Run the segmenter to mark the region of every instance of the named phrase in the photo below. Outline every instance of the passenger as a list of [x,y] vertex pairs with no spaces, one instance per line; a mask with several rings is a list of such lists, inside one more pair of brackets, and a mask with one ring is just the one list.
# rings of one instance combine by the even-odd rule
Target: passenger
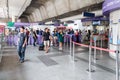
[[33,38],[34,40],[33,45],[36,46],[37,36],[35,29],[34,31],[32,31]]
[[75,33],[76,38],[76,42],[79,42],[79,35],[78,28]]
[[24,33],[24,29],[26,28],[22,27],[20,28],[20,32],[18,36],[19,40],[18,38],[18,50],[19,60],[22,64],[24,61],[25,57],[25,53],[27,41],[27,37],[25,31]]
[[58,46],[57,45],[58,36],[57,38],[58,34],[58,33],[56,29],[54,29],[53,33],[53,37],[54,41],[53,39],[54,43],[54,46]]
[[40,33],[39,28],[37,28],[36,33],[38,35],[39,35],[39,31]]
[[50,38],[49,40],[50,36],[50,33],[48,29],[49,28],[45,28],[45,30],[43,34],[44,45],[45,47],[45,52],[48,53],[48,51],[50,43]]
[[98,34],[98,30],[96,29],[94,29],[94,34]]
[[74,30],[72,28],[71,33],[72,34],[74,34]]
[[30,33],[27,28],[26,30],[25,33],[26,31],[27,40],[27,44],[28,46],[29,35]]
[[86,39],[87,31],[85,30],[83,30],[82,34],[81,32],[82,37],[82,41],[83,43]]
[[90,40],[91,32],[92,31],[88,30],[88,35],[87,33],[88,39],[89,42]]
[[105,37],[108,38],[109,34],[109,29],[107,29],[107,31],[105,33]]
[[71,34],[71,30],[69,28],[68,30],[68,34]]
[[[51,33],[50,32],[50,29],[48,29],[48,31],[50,34],[49,39],[50,39],[50,44],[52,47],[53,43],[53,38]],[[50,46],[49,45],[49,47],[50,47]]]
[[39,35],[43,35],[43,30],[40,29]]
[[80,36],[82,32],[81,31],[80,29],[79,32]]
[[64,40],[64,34],[62,30],[59,31],[59,37],[58,35],[59,39],[59,50],[60,50],[64,49],[62,48]]

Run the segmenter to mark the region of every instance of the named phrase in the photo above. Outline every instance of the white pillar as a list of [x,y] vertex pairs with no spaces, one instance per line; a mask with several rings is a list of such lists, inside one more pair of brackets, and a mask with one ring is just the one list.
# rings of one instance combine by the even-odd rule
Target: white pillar
[[[109,32],[110,30],[109,38],[110,42],[109,46],[111,50],[117,50],[117,46],[116,45],[118,44],[117,39],[119,42],[120,38],[120,26],[119,28],[120,24],[120,17],[119,13],[120,15],[120,10],[117,10],[110,13],[110,25]],[[116,54],[112,53],[108,54],[113,58],[116,59]]]
[[13,14],[12,18],[12,22],[15,22],[15,16]]

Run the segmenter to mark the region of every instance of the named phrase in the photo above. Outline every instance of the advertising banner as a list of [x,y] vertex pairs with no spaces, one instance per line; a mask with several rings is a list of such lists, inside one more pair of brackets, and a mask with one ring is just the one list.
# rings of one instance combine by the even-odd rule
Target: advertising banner
[[111,12],[112,11],[119,9],[120,9],[120,0],[105,0],[105,2],[103,4],[103,9],[102,7],[103,11],[103,14],[107,14]]

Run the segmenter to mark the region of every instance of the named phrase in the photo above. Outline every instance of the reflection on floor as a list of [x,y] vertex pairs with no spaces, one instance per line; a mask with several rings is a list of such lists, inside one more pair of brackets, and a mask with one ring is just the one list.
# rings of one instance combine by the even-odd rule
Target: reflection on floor
[[[44,51],[38,51],[38,47],[28,46],[26,52],[26,58],[25,63],[19,63],[17,53],[16,48],[10,49],[12,48],[6,48],[5,47],[3,56],[2,61],[0,64],[0,80],[115,80],[115,61],[111,59],[108,55],[108,53],[102,52],[104,53],[100,53],[100,51],[97,51],[97,58],[98,58],[97,62],[95,66],[93,66],[93,69],[95,69],[95,71],[94,73],[90,73],[85,70],[88,69],[88,49],[84,48],[76,47],[75,50],[75,62],[73,62],[69,54],[70,51],[68,47],[66,45],[63,51],[59,51],[58,48],[52,47],[50,49],[49,53],[46,54]],[[5,51],[7,50],[12,50],[10,51]]]

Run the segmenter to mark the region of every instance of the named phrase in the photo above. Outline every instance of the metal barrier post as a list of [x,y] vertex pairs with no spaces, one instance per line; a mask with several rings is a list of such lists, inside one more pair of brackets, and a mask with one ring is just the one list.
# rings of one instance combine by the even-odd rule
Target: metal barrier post
[[[95,67],[96,61],[97,60],[96,55],[97,57],[96,53],[96,49],[95,47],[94,49],[94,67]],[[94,39],[94,46],[96,47],[96,39]],[[95,69],[96,69],[97,68],[95,68]]]
[[93,70],[92,69],[92,47],[91,49],[92,43],[90,39],[89,53],[89,69],[86,71],[93,72],[95,71]]
[[68,34],[67,36],[67,49],[68,47]]
[[116,80],[119,80],[119,51],[117,49],[116,54]]
[[[101,36],[101,49],[102,47],[102,34]],[[100,52],[102,53],[102,49]]]
[[72,46],[72,41],[70,36],[70,57],[72,53],[72,48],[71,50]]
[[73,62],[75,59],[75,51],[74,48],[75,50],[75,45],[73,41]]
[[[64,39],[64,47],[65,47],[66,42],[65,41]],[[65,40],[66,36],[64,36],[64,38]]]
[[0,34],[0,40],[1,38],[0,43],[0,64],[1,62],[1,58],[2,56],[1,55],[2,53],[1,50],[2,52],[1,45],[2,47],[1,42],[2,44],[1,40],[2,42],[1,36]]

